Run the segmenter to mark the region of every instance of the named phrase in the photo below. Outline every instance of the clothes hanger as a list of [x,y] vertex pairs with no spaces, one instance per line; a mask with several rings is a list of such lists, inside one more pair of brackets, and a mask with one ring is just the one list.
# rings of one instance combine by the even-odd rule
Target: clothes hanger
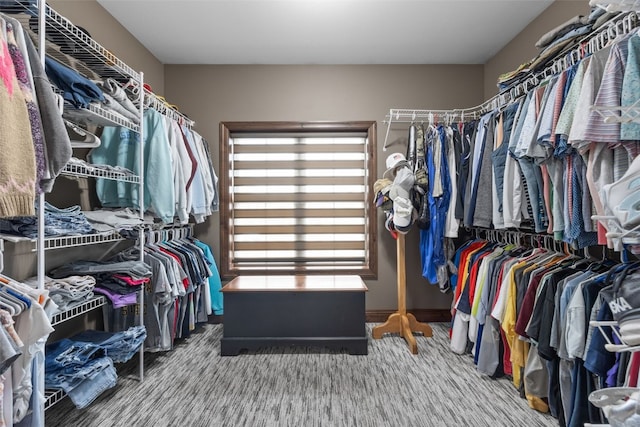
[[63,119],[69,135],[72,148],[94,148],[100,146],[101,142],[100,138],[94,134],[85,129],[80,127],[69,121],[65,119]]
[[0,308],[7,311],[13,317],[18,315],[22,313],[20,311],[19,309],[16,305],[12,303],[6,302],[1,298],[0,299]]
[[4,285],[0,285],[0,289],[4,290],[21,301],[26,305],[26,308],[30,308],[31,306],[32,299],[29,293],[34,291],[32,288],[28,287],[22,283],[14,281],[14,280],[4,276],[0,276],[0,282]]
[[0,288],[0,300],[6,305],[13,307],[16,315],[20,314],[23,311],[27,309],[27,307],[25,303],[13,295],[9,294],[5,289]]

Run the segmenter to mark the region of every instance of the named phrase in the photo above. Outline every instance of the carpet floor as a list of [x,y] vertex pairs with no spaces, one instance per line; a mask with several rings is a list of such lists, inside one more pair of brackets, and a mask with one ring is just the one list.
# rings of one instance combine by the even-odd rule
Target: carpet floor
[[[507,378],[491,379],[477,373],[470,355],[458,356],[449,350],[447,324],[434,323],[432,338],[417,337],[419,354],[412,355],[403,339],[397,335],[387,335],[379,340],[369,339],[368,356],[356,356],[314,348],[290,348],[266,349],[233,357],[220,357],[220,347],[223,325],[205,324],[170,352],[161,354],[145,354],[145,378],[141,383],[137,378],[137,358],[118,367],[119,377],[117,386],[104,393],[86,409],[78,410],[67,397],[46,412],[46,426],[82,427],[143,426],[366,426],[472,426],[476,427],[557,426],[557,421],[550,416],[530,409]],[[369,337],[375,324],[367,324]]]

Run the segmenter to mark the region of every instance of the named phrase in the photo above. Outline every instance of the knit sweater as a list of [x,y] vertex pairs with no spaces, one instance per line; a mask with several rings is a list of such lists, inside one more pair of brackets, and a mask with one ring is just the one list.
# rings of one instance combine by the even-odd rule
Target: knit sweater
[[0,118],[0,154],[0,209],[0,217],[27,216],[36,214],[34,208],[36,175],[35,156],[30,121],[25,99],[17,81],[15,69],[2,31],[0,31]]
[[[14,66],[20,89],[24,96],[30,120],[31,130],[35,153],[36,169],[36,177],[37,181],[36,190],[41,193],[40,183],[45,175],[45,168],[44,139],[42,125],[38,108],[36,104],[33,83],[30,78],[24,56],[18,47],[12,23],[7,22],[6,26],[7,42],[8,47]],[[17,30],[21,30],[20,26]]]

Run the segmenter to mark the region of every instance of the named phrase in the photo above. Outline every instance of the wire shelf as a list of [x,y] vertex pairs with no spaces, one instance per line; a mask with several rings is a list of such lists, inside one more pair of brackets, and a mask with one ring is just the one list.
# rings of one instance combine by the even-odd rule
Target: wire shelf
[[45,411],[53,406],[59,402],[67,396],[63,390],[59,389],[45,389],[45,402],[44,407]]
[[95,234],[71,236],[50,237],[45,239],[45,250],[52,249],[56,249],[73,247],[120,241],[125,239],[116,231],[102,234]]
[[140,74],[127,65],[108,50],[90,37],[87,33],[76,26],[66,18],[59,14],[47,4],[45,10],[46,29],[47,39],[51,41],[61,48],[61,52],[69,55],[83,62],[91,69],[102,77],[109,77],[125,81],[131,79],[138,81],[140,80]]
[[65,104],[63,116],[69,120],[78,123],[87,123],[102,126],[119,126],[127,128],[135,132],[139,132],[140,129],[138,125],[125,118],[106,109],[95,103],[91,103],[87,109],[83,108],[77,109]]
[[61,174],[68,176],[85,178],[89,177],[109,179],[113,180],[139,184],[140,182],[140,177],[138,176],[120,172],[102,169],[91,165],[83,165],[68,163],[62,171]]
[[195,122],[176,109],[171,105],[163,98],[159,97],[145,88],[145,104],[159,112],[164,115],[174,120],[179,123],[191,128],[195,125]]
[[[139,126],[128,119],[103,107],[97,103],[90,103],[88,108],[76,108],[65,101],[62,113],[63,117],[74,123],[93,124],[99,126],[119,126],[124,127],[139,133],[140,129]],[[52,85],[53,92],[59,96],[63,96],[62,92],[57,86]]]
[[64,311],[54,314],[51,321],[52,326],[54,326],[61,323],[89,312],[106,304],[106,298],[101,295],[96,295],[89,300],[73,306]]
[[[125,240],[116,230],[108,233],[83,235],[46,237],[44,247],[45,250],[66,248],[112,242],[116,242]],[[6,234],[1,234],[0,238],[6,241],[14,243],[27,242],[32,243],[35,247],[37,244],[37,240],[26,237]]]
[[[46,51],[47,55],[74,69],[86,77],[92,79],[98,77],[106,78],[110,77],[122,82],[126,82],[130,80],[141,81],[141,75],[123,62],[107,49],[91,38],[87,31],[75,25],[48,5],[45,5],[44,12],[46,44]],[[24,1],[16,1],[14,5],[4,7],[11,9],[24,28],[28,31],[34,40],[39,40],[39,21],[38,17],[41,13],[38,2]]]

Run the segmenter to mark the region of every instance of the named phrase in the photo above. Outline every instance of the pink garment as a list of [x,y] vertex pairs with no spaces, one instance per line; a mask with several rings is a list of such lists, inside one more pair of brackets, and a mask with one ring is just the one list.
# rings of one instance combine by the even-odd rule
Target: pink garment
[[146,278],[134,279],[129,276],[124,275],[114,274],[113,277],[125,282],[126,283],[130,286],[139,286],[150,282],[150,278]]
[[628,387],[638,387],[638,378],[640,367],[640,352],[633,352],[631,358],[628,371],[629,375],[628,382]]
[[558,120],[560,116],[564,102],[564,89],[566,84],[566,80],[567,70],[560,75],[556,93],[555,96],[555,102],[553,114],[551,133],[550,142],[555,147],[556,132],[555,131],[557,126]]

